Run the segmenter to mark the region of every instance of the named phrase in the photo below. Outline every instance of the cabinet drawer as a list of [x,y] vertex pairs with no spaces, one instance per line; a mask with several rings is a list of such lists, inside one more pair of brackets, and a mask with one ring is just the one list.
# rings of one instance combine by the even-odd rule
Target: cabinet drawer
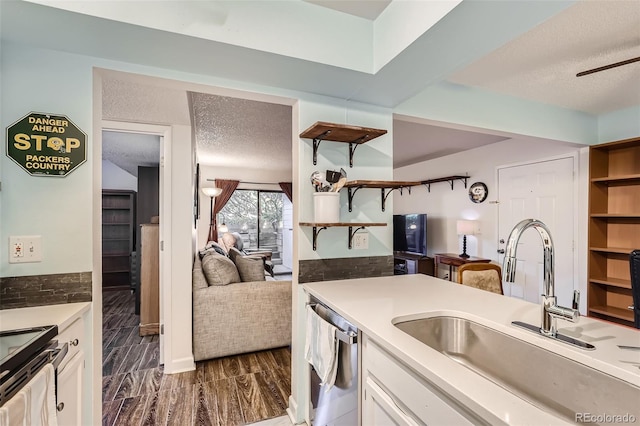
[[66,364],[78,353],[84,342],[84,330],[82,318],[79,318],[68,327],[58,334],[57,338],[59,346],[67,342],[68,346],[68,352],[60,364],[59,369],[63,369]]
[[398,406],[404,406],[410,411],[407,415],[414,415],[414,420],[428,424],[442,424],[473,425],[472,421],[462,414],[463,407],[458,405],[454,401],[437,389],[429,385],[426,380],[417,377],[415,373],[402,364],[375,344],[369,339],[365,339],[364,344],[363,358],[364,380],[370,375],[374,377],[376,382],[385,390]]
[[417,422],[410,417],[406,415],[393,399],[382,389],[381,389],[371,377],[367,377],[364,386],[363,418],[362,425],[387,425],[410,426],[419,426]]

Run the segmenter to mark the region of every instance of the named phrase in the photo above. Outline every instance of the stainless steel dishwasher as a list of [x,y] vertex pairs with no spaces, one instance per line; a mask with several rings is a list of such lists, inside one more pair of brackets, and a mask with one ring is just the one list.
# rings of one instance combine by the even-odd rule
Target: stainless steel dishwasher
[[310,415],[311,424],[315,426],[356,426],[358,422],[358,352],[357,341],[358,329],[335,312],[311,297],[310,304],[321,318],[337,327],[338,331],[336,337],[339,341],[338,356],[338,364],[335,384],[326,392],[326,385],[321,385],[321,380],[312,366],[310,369],[311,396]]

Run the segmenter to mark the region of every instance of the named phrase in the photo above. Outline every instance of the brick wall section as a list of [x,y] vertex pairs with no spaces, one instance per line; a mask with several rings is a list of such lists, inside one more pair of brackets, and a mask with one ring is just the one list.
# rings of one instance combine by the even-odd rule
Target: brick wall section
[[38,306],[92,301],[92,275],[90,271],[89,272],[75,273],[0,278],[0,309],[7,309]]
[[368,257],[302,260],[299,261],[299,284],[313,282],[359,278],[367,278],[393,275],[394,258],[391,256],[380,256]]

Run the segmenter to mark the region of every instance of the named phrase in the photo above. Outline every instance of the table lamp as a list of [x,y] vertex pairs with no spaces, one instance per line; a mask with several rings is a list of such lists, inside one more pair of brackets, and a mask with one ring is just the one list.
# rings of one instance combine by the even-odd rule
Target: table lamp
[[462,258],[469,258],[470,256],[466,253],[467,247],[467,241],[466,239],[467,235],[476,235],[476,221],[468,220],[457,220],[457,235],[463,235],[463,252],[459,256]]

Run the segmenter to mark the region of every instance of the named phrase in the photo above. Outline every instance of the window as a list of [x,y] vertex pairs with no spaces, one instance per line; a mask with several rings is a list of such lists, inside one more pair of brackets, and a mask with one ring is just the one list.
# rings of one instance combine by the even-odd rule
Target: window
[[283,209],[285,194],[279,191],[251,190],[236,190],[222,210],[217,215],[218,226],[225,224],[229,232],[238,232],[243,240],[244,248],[266,250],[272,251],[272,259],[275,265],[281,263],[283,218]]

